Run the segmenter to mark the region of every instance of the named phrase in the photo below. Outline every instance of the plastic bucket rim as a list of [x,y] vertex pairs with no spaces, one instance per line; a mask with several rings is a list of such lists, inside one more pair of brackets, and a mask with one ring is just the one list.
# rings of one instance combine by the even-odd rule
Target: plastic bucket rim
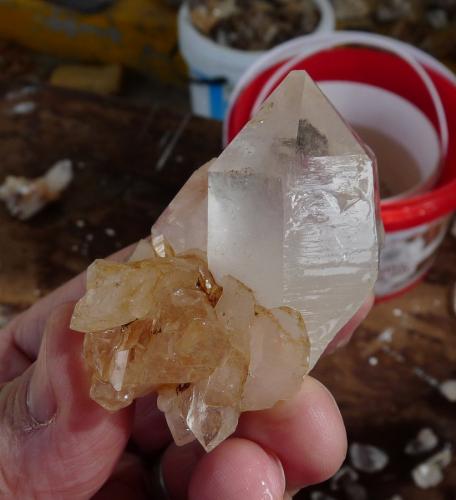
[[[333,80],[327,79],[318,81],[319,85],[324,86],[328,84],[346,85],[350,84],[355,85],[357,89],[360,87],[370,89],[374,89],[381,92],[385,96],[390,98],[400,105],[404,105],[410,109],[409,113],[413,110],[415,116],[413,117],[423,121],[429,129],[434,134],[432,140],[435,144],[436,148],[440,150],[440,146],[439,135],[437,131],[429,118],[419,107],[412,103],[402,96],[395,93],[388,89],[368,83],[362,82],[358,82],[351,80]],[[440,156],[431,174],[424,178],[423,181],[398,194],[382,199],[382,205],[392,204],[405,198],[409,199],[418,194],[428,192],[435,184],[439,177],[439,173],[442,163],[441,151],[439,150]],[[413,118],[408,114],[408,118]]]
[[[388,43],[372,41],[361,43],[373,52],[380,50],[386,50],[410,66],[421,80],[425,87],[430,97],[437,116],[439,127],[439,132],[441,143],[441,155],[444,159],[448,149],[448,127],[444,108],[439,95],[435,86],[425,69],[416,61],[405,52]],[[308,58],[319,54],[328,50],[333,50],[341,45],[339,42],[335,41],[322,47],[321,46],[308,49],[301,52],[291,59],[278,67],[268,80],[259,93],[251,109],[250,116],[255,113],[261,103],[270,92],[283,77]]]
[[346,35],[355,36],[360,39],[386,41],[404,49],[410,52],[422,64],[446,77],[446,79],[456,85],[456,75],[439,61],[422,50],[404,42],[387,37],[383,35],[354,31],[341,31],[324,34],[312,34],[305,37],[297,37],[281,44],[267,52],[254,62],[246,72],[242,75],[230,96],[227,109],[226,117],[223,123],[223,145],[228,144],[229,138],[229,128],[230,118],[234,106],[243,90],[267,68],[282,62],[293,55],[296,50],[300,49],[303,43],[316,43],[325,41],[327,39],[336,39],[340,40],[345,39]]
[[[226,46],[216,43],[215,41],[199,32],[193,25],[189,18],[189,10],[188,3],[184,2],[179,9],[178,18],[179,33],[182,34],[182,28],[184,25],[189,37],[190,36],[207,50],[216,51],[219,57],[225,57],[239,60],[239,66],[244,65],[240,62],[248,63],[266,54],[269,50],[247,51]],[[301,38],[328,33],[335,29],[335,14],[329,0],[312,0],[320,12],[321,16],[319,23],[314,31],[306,35],[302,35]],[[180,38],[179,42],[180,50],[187,61],[187,48],[182,43]]]

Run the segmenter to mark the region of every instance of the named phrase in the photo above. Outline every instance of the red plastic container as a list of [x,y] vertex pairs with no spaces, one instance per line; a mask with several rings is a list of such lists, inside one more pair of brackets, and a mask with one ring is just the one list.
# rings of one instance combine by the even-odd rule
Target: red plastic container
[[[445,234],[451,214],[456,208],[456,84],[435,68],[424,66],[438,92],[443,105],[447,121],[449,136],[448,150],[443,161],[440,178],[433,189],[420,195],[381,204],[381,212],[386,234],[377,293],[379,298],[389,298],[408,289],[422,278],[431,265],[435,253]],[[398,56],[390,52],[370,48],[354,47],[340,47],[318,52],[300,61],[290,69],[305,69],[315,81],[341,80],[365,83],[386,89],[406,99],[422,111],[439,131],[439,125],[434,105],[424,84],[415,71]],[[227,133],[229,141],[237,134],[249,119],[257,96],[270,78],[285,61],[265,70],[248,83],[239,94],[227,119]]]

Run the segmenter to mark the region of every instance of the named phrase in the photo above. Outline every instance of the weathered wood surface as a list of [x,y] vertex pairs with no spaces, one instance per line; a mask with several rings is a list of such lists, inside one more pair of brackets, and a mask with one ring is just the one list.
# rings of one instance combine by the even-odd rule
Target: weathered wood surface
[[[23,116],[11,114],[12,107],[19,101],[4,98],[13,88],[4,84],[0,89],[0,183],[7,174],[37,176],[58,160],[69,157],[75,166],[75,180],[61,200],[28,222],[15,221],[0,206],[0,303],[9,308],[23,308],[86,267],[94,258],[104,256],[148,233],[151,224],[195,168],[220,151],[220,124],[176,114],[160,108],[134,108],[113,100],[105,100],[44,87],[23,99],[37,102],[36,112]],[[369,499],[388,499],[394,494],[401,494],[404,499],[454,500],[456,496],[456,462],[444,470],[444,480],[438,487],[428,490],[419,490],[411,481],[410,470],[424,457],[409,457],[404,454],[405,444],[423,427],[431,427],[440,438],[439,448],[448,442],[456,444],[456,403],[451,403],[439,394],[434,384],[456,376],[456,320],[451,309],[451,291],[456,279],[456,240],[449,236],[442,247],[434,267],[424,283],[405,296],[375,307],[351,343],[336,354],[321,361],[314,372],[334,393],[346,421],[350,440],[379,446],[388,453],[391,462],[384,471],[372,475],[361,474],[359,482],[367,488]],[[314,489],[330,493],[333,498],[353,499],[340,491],[331,491],[329,484]],[[379,335],[391,328],[391,341],[380,340]],[[311,490],[300,494],[300,498],[308,498]]]
[[[0,183],[7,174],[33,177],[43,174],[54,162],[68,157],[74,164],[75,179],[60,201],[25,223],[11,218],[0,206],[0,303],[27,306],[42,295],[85,268],[92,259],[109,254],[147,234],[151,225],[193,170],[207,158],[217,155],[220,150],[219,128],[210,122],[188,116],[182,116],[161,108],[135,108],[124,105],[117,101],[77,95],[67,91],[45,88],[19,99],[7,99],[14,94],[12,88],[0,87],[0,94],[8,97],[0,100]],[[36,102],[36,111],[26,115],[14,114],[14,106],[22,100]]]

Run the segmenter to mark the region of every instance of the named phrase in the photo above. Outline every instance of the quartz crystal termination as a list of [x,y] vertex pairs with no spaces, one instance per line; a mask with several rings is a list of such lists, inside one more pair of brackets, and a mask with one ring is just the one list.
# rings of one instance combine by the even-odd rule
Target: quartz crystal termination
[[[196,247],[207,252],[209,267],[217,280],[229,274],[252,289],[258,302],[266,307],[287,306],[302,312],[311,342],[311,368],[337,333],[352,317],[372,291],[378,272],[379,240],[382,234],[375,160],[305,71],[295,71],[290,73],[265,102],[257,113],[215,161],[196,173],[189,182],[193,189],[183,188],[153,228],[153,234],[163,234],[178,251]],[[207,222],[207,230],[198,225],[197,219]],[[189,213],[190,201],[195,207],[195,213]],[[200,195],[197,202],[193,199],[198,191]]]

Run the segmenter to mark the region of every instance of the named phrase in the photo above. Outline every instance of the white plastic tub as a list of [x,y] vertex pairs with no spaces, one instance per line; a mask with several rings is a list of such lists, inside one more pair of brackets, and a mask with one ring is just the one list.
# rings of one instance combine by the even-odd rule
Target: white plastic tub
[[[244,51],[223,46],[204,36],[194,27],[191,21],[188,6],[184,3],[180,9],[178,17],[179,47],[184,59],[189,67],[191,104],[193,112],[197,115],[221,120],[224,118],[231,92],[243,73],[262,55],[265,51]],[[329,0],[313,0],[320,12],[320,22],[313,33],[327,33],[334,30],[335,22],[334,12]]]

